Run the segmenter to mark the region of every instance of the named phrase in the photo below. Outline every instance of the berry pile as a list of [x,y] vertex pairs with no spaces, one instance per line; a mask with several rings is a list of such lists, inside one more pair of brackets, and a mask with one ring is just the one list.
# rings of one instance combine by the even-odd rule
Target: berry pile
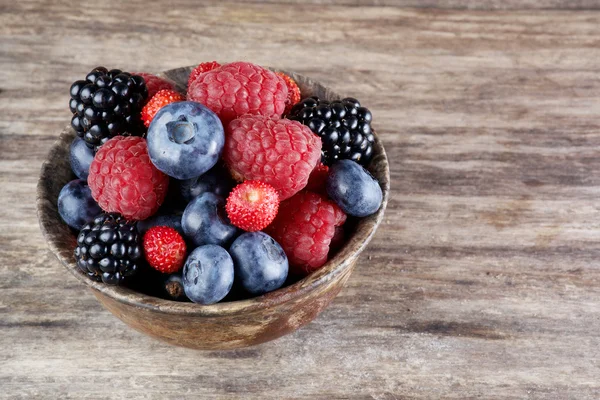
[[89,278],[109,284],[124,284],[150,294],[174,300],[207,304],[264,294],[277,289],[322,267],[345,242],[348,218],[362,218],[377,212],[383,199],[380,185],[366,169],[373,155],[375,137],[371,129],[372,113],[353,98],[331,101],[303,96],[293,77],[246,62],[227,63],[204,62],[191,72],[186,93],[179,93],[173,83],[148,73],[131,74],[117,69],[95,68],[82,80],[71,85],[72,126],[78,135],[70,147],[70,164],[77,179],[65,184],[58,199],[59,214],[68,226],[79,231],[74,255],[78,266]]

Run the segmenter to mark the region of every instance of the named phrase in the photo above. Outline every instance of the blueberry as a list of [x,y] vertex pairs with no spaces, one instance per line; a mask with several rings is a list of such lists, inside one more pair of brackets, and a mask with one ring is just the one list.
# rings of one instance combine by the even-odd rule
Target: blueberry
[[205,305],[216,303],[224,298],[229,292],[233,284],[234,276],[234,267],[232,259],[228,252],[220,246],[210,244],[208,245],[200,246],[190,253],[183,267],[183,285],[186,296],[193,302]]
[[145,220],[141,221],[137,223],[138,232],[142,235],[144,235],[146,231],[153,227],[158,226],[165,226],[170,227],[176,230],[183,236],[184,234],[181,224],[181,215],[156,215]]
[[362,217],[370,215],[376,212],[380,207],[382,200],[382,191],[377,180],[366,170],[362,166],[351,160],[340,160],[331,166],[328,175],[326,185],[326,189],[329,196],[345,213],[353,216]]
[[231,178],[229,174],[221,165],[218,164],[210,170],[204,174],[198,177],[185,180],[179,182],[180,193],[183,200],[188,202],[206,192],[210,192],[226,198],[234,185],[233,179]]
[[76,176],[81,179],[87,180],[88,175],[90,166],[94,158],[94,154],[93,150],[86,145],[85,141],[78,137],[76,137],[72,143],[70,147],[70,161],[71,167]]
[[188,204],[184,211],[181,222],[185,235],[195,246],[206,245],[204,244],[228,245],[235,236],[237,232],[237,228],[231,224],[224,209],[225,201],[223,197],[207,192],[197,197]]
[[100,208],[92,197],[90,189],[85,180],[78,179],[67,183],[60,191],[58,199],[58,210],[60,215],[67,225],[79,230],[86,224],[91,221],[95,217],[103,211]]
[[170,299],[176,300],[185,301],[186,299],[183,282],[183,277],[181,272],[182,271],[168,275],[164,280],[163,287],[166,297]]
[[202,175],[214,166],[220,157],[225,142],[223,126],[216,114],[200,103],[186,101],[172,103],[160,109],[149,126],[147,140],[149,156],[153,164],[160,170],[166,174],[180,180],[189,179]]
[[288,274],[288,260],[286,254],[278,243],[270,236],[262,232],[248,232],[239,236],[233,243],[230,248],[230,254],[234,261],[236,278],[247,291],[253,294],[261,294],[269,292],[279,288],[284,284]]

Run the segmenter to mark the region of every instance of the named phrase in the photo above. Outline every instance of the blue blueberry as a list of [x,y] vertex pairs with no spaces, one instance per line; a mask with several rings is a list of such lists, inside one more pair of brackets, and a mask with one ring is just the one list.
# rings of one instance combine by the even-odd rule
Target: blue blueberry
[[278,243],[268,235],[262,232],[248,232],[239,236],[233,243],[230,248],[230,254],[234,261],[236,278],[247,291],[253,294],[261,294],[269,292],[279,288],[284,284],[288,274],[288,260],[286,254]]
[[200,246],[190,253],[183,267],[183,285],[185,294],[191,301],[205,305],[216,303],[224,298],[229,292],[233,284],[234,276],[234,267],[232,259],[228,252],[223,248],[218,245],[208,245]]
[[182,199],[188,202],[206,192],[211,192],[223,197],[227,197],[235,184],[229,173],[220,165],[218,164],[210,170],[201,176],[185,180],[179,181],[180,194]]
[[141,221],[137,223],[138,232],[142,235],[144,235],[146,231],[153,227],[158,226],[167,226],[173,228],[179,232],[183,237],[184,233],[181,224],[181,215],[156,215],[145,220]]
[[189,179],[202,175],[214,166],[220,157],[225,142],[223,126],[216,114],[200,103],[186,101],[172,103],[160,109],[152,121],[148,129],[147,141],[149,156],[153,164],[160,170],[170,176],[180,180]]
[[87,180],[89,173],[89,169],[92,162],[94,158],[94,153],[92,149],[86,145],[85,141],[78,137],[76,137],[73,141],[70,146],[70,161],[71,167],[76,176],[80,179]]
[[359,164],[351,160],[340,160],[330,167],[326,183],[326,189],[329,196],[346,214],[358,217],[362,217],[370,215],[376,212],[379,208],[382,202],[382,191],[377,180],[366,170]]
[[182,216],[181,223],[185,235],[195,246],[199,246],[207,244],[214,244],[222,246],[226,246],[233,240],[237,233],[237,228],[231,224],[227,216],[224,208],[225,204],[225,199],[212,193],[207,192],[197,197],[188,204]]
[[90,221],[103,211],[101,209],[92,197],[91,191],[85,180],[77,179],[66,184],[60,191],[58,199],[58,210],[61,217],[68,225],[75,229],[79,230]]

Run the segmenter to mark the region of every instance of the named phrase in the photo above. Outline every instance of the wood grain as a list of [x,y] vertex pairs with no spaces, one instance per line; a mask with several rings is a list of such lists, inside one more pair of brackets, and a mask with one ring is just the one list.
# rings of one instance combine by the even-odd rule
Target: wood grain
[[[191,1],[128,3],[105,1],[87,7],[62,0],[5,2],[0,5],[0,303],[0,398],[131,399],[197,398],[328,399],[600,399],[600,282],[599,257],[600,133],[598,94],[600,90],[600,15],[594,2],[538,2],[552,8],[567,8],[580,4],[583,10],[472,10],[408,9],[387,6],[351,7],[308,4],[253,4],[211,1],[193,7]],[[35,187],[42,160],[68,118],[67,93],[69,84],[100,63],[132,70],[158,71],[212,59],[227,61],[242,59],[297,71],[325,83],[338,92],[353,94],[369,106],[391,161],[393,190],[384,222],[363,258],[371,263],[357,268],[333,304],[310,325],[282,339],[246,350],[200,353],[164,345],[133,331],[110,315],[47,251],[35,217]],[[518,2],[489,1],[491,9]],[[438,2],[439,7],[463,2]]]

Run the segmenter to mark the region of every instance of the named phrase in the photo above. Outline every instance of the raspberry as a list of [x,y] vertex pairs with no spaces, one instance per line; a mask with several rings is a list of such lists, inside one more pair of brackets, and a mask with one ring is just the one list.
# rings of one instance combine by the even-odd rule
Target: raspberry
[[175,86],[170,82],[162,78],[152,74],[143,72],[139,72],[134,74],[141,76],[144,80],[146,84],[148,91],[148,95],[147,99],[152,98],[158,91],[163,90],[174,90]]
[[188,79],[188,88],[196,78],[201,74],[212,70],[221,67],[221,66],[222,65],[215,61],[211,61],[213,62],[206,62],[200,63],[197,67],[192,70]]
[[184,240],[180,234],[173,228],[165,226],[157,226],[149,229],[145,234],[143,238],[143,245],[146,259],[151,267],[163,273],[174,273],[181,269],[185,261],[186,251],[186,245]]
[[236,118],[244,114],[262,115],[270,117],[281,117],[285,109],[285,102],[288,95],[288,90],[284,80],[271,71],[256,65],[245,62],[234,62],[201,74],[192,82],[188,89],[188,99],[204,104],[219,116],[224,125]]
[[229,218],[232,224],[244,230],[252,232],[258,231],[263,229],[271,223],[277,214],[279,203],[279,197],[277,192],[271,185],[258,181],[254,181],[250,180],[236,186],[227,198],[226,209]]
[[336,204],[319,194],[307,191],[302,191],[291,198],[281,203],[279,212],[276,218],[266,230],[282,247],[288,256],[291,272],[300,275],[306,275],[322,266],[327,260],[331,242],[335,234],[337,226],[341,226],[345,222],[346,216]]
[[321,163],[319,163],[311,173],[306,187],[305,189],[313,192],[322,194],[326,196],[326,180],[328,175],[329,167]]
[[321,139],[312,133],[309,128],[295,121],[284,119],[275,120],[264,116],[258,116],[246,115],[232,121],[227,128],[223,157],[231,172],[233,177],[239,180],[249,179],[262,181],[271,185],[279,192],[280,199],[284,200],[292,196],[306,186],[310,174],[320,159],[321,147]]
[[176,91],[168,89],[164,89],[157,92],[146,104],[142,110],[141,116],[143,123],[148,128],[152,120],[156,114],[160,109],[168,104],[176,102],[185,101],[185,96]]
[[338,226],[335,228],[335,232],[330,244],[330,248],[329,252],[328,257],[329,258],[335,253],[342,248],[345,242],[345,233],[343,227],[344,226]]
[[291,77],[287,75],[282,72],[275,73],[282,78],[283,78],[285,82],[288,89],[288,95],[285,102],[285,114],[287,114],[291,111],[292,107],[298,103],[301,99],[301,93],[299,88],[297,84]]
[[139,220],[145,219],[156,212],[166,196],[169,182],[169,178],[155,167],[150,161],[147,151],[146,139],[138,137],[131,137],[117,136],[106,142],[98,151],[90,167],[88,182],[93,197],[98,203],[102,209],[108,212],[116,212],[128,219]]

